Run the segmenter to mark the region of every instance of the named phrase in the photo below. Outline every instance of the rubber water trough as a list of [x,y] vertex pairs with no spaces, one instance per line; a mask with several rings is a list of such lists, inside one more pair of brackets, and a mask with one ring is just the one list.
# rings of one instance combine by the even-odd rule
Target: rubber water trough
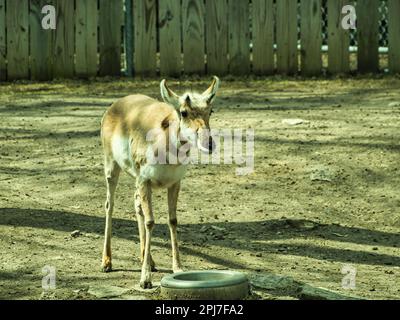
[[236,300],[243,299],[249,294],[250,290],[249,282],[246,276],[239,272],[233,271],[211,270],[203,270],[199,271],[190,271],[171,274],[163,277],[161,281],[161,294],[168,299],[183,299],[222,300]]

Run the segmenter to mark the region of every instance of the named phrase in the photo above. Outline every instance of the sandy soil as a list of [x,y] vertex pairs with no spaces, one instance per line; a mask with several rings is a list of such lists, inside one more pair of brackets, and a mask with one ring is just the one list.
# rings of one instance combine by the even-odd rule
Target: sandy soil
[[[276,77],[265,80],[249,79],[223,81],[212,122],[214,128],[255,128],[255,172],[246,176],[235,175],[236,165],[194,165],[189,170],[181,191],[178,213],[181,254],[185,269],[234,269],[250,274],[271,274],[289,277],[310,285],[370,299],[400,299],[400,143],[400,103],[400,79],[392,77],[319,80],[288,79]],[[133,207],[134,182],[126,175],[121,176],[114,215],[113,234],[113,272],[106,274],[99,272],[103,240],[105,188],[99,130],[102,114],[115,99],[133,93],[142,93],[158,97],[158,81],[107,80],[90,82],[69,82],[2,84],[0,90],[0,290],[0,299],[94,299],[87,290],[99,284],[130,289],[133,295],[159,298],[157,291],[147,295],[134,289],[140,278],[138,234]],[[153,254],[159,270],[154,275],[155,283],[171,270],[171,255],[167,223],[166,194],[161,190],[154,195],[156,225],[153,241]],[[43,266],[54,266],[57,271],[57,289],[45,292],[42,288]],[[296,292],[281,290],[256,290],[255,298],[270,299],[297,298]],[[347,265],[356,268],[356,289],[342,289],[342,268]],[[171,82],[173,88],[203,89],[209,81],[204,80]],[[288,118],[302,118],[305,122],[294,127],[281,122]],[[330,181],[311,180],[316,170],[323,170]],[[71,237],[73,230],[80,230],[81,236]]]

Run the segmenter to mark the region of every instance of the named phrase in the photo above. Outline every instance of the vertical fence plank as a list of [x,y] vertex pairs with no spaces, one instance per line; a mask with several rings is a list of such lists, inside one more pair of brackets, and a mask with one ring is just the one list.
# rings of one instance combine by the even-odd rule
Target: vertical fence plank
[[320,74],[322,70],[322,23],[321,0],[301,0],[301,67],[302,73],[309,76]]
[[159,17],[160,39],[160,71],[161,75],[178,76],[181,74],[182,63],[181,46],[181,33],[180,4],[180,0],[163,0],[159,2]]
[[278,72],[286,74],[292,74],[298,72],[298,62],[297,41],[298,37],[297,30],[297,4],[293,4],[293,0],[276,0],[277,8],[276,36],[277,48],[277,68]]
[[42,20],[44,16],[42,13],[42,8],[46,5],[54,5],[54,2],[47,0],[30,0],[30,62],[31,80],[51,80],[53,76],[52,68],[53,66],[53,38],[54,30],[50,29],[43,29],[42,24]]
[[249,6],[249,1],[243,0],[239,1],[235,0],[228,0],[229,31],[229,38],[228,42],[230,60],[229,61],[229,72],[234,75],[244,75],[249,73],[250,69],[250,37]]
[[29,5],[28,0],[7,0],[7,11],[6,15],[7,31],[7,44],[8,80],[25,79],[29,78]]
[[273,47],[274,43],[274,7],[273,0],[253,0],[252,5],[252,42],[253,46],[252,50],[253,56],[253,71],[259,75],[272,74],[274,70],[274,51]]
[[[276,17],[277,65],[278,72],[291,74],[298,71],[297,32],[297,6],[290,0],[276,0],[276,16],[273,12],[275,0],[252,0],[252,61],[250,57],[249,1],[225,0],[216,1],[210,0],[199,1],[189,0],[135,0],[133,9],[135,37],[135,69],[138,74],[155,76],[157,66],[157,41],[156,18],[159,22],[160,42],[160,70],[163,75],[179,76],[182,70],[182,48],[185,73],[205,73],[205,50],[207,55],[207,72],[217,74],[231,73],[238,75],[249,74],[251,62],[256,75],[273,73],[274,65],[273,37],[274,27],[274,17]],[[92,76],[97,74],[97,25],[100,25],[100,75],[121,75],[121,30],[123,10],[123,0],[17,0],[0,0],[0,80],[5,80],[7,73],[10,80],[28,78],[31,69],[31,79],[44,80],[54,77]],[[379,0],[364,0],[357,3],[358,33],[358,67],[360,72],[375,72],[379,70]],[[321,47],[321,0],[301,0],[301,70],[307,75],[317,74],[322,70]],[[341,12],[343,5],[353,4],[352,0],[328,0],[328,70],[332,73],[349,72],[349,32],[340,25],[344,16]],[[389,50],[389,67],[391,72],[400,72],[400,1],[388,0]],[[40,9],[47,4],[55,4],[57,12],[57,30],[43,30],[41,23],[43,16]],[[157,18],[157,1],[160,5]],[[100,1],[100,13],[96,10]]]
[[357,2],[357,22],[358,44],[358,71],[362,73],[369,72],[377,72],[379,69],[379,57],[378,53],[379,43],[379,0],[365,0]]
[[348,4],[354,4],[350,1],[344,0],[331,0],[327,2],[328,14],[328,71],[333,74],[342,73],[348,73],[350,70],[349,50],[350,40],[349,30],[347,30],[342,27],[342,22],[343,16],[341,12],[343,7]]
[[54,30],[54,63],[53,70],[55,78],[70,78],[74,76],[74,39],[75,35],[74,30],[75,21],[74,16],[74,1],[68,0],[56,0],[57,24],[56,30]]
[[157,0],[134,0],[133,3],[134,30],[135,34],[134,39],[134,46],[135,50],[134,57],[134,66],[136,74],[143,76],[156,76],[156,61],[157,39],[156,30],[157,8]]
[[125,54],[126,72],[125,76],[131,77],[133,76],[134,52],[134,41],[133,8],[133,0],[125,0],[125,5],[126,13],[124,19],[123,17],[124,23],[124,31],[125,29],[124,38],[124,50]]
[[0,81],[2,81],[6,80],[6,26],[5,5],[5,0],[0,0]]
[[221,0],[217,1],[213,0],[206,0],[206,40],[207,62],[207,71],[209,74],[224,75],[228,72],[228,17],[227,0]]
[[205,9],[203,1],[193,0],[183,0],[182,8],[183,28],[183,43],[184,65],[184,70],[186,74],[204,74],[205,68],[205,47],[204,24],[204,19]]
[[400,18],[399,20],[400,14],[400,0],[388,0],[388,9],[389,17],[388,15],[389,31],[389,71],[392,73],[400,73]]
[[123,11],[123,0],[100,0],[100,6],[99,19],[100,31],[99,29],[100,37],[99,43],[100,51],[100,57],[99,74],[102,76],[119,76],[121,73],[121,34],[122,16],[121,11]]
[[85,78],[92,77],[97,75],[98,61],[97,53],[98,37],[98,11],[97,0],[78,0],[76,3],[75,26],[75,71],[77,76]]

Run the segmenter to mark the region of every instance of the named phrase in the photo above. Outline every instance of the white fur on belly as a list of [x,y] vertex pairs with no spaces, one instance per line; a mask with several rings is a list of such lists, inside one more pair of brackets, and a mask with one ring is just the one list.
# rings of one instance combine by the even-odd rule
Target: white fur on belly
[[164,187],[168,188],[183,178],[186,172],[187,166],[185,165],[152,164],[148,164],[140,168],[140,176],[142,179],[151,181],[153,187]]
[[137,170],[132,158],[129,140],[128,138],[117,136],[112,139],[112,150],[114,159],[122,169],[134,177],[140,177],[140,179],[151,182],[153,187],[169,187],[182,179],[186,172],[187,166],[185,165],[152,164],[147,164],[141,167],[139,173]]
[[137,176],[137,174],[131,154],[129,139],[125,137],[115,136],[114,136],[112,140],[112,151],[114,159],[122,169],[126,171],[130,174],[134,176]]

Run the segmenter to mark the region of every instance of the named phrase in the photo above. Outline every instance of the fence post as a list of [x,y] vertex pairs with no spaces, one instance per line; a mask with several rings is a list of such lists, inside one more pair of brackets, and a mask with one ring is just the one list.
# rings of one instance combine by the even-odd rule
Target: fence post
[[100,48],[100,55],[99,76],[119,76],[121,73],[121,32],[123,4],[122,0],[100,0],[99,24],[100,40],[99,46]]
[[159,5],[160,50],[160,71],[161,75],[178,76],[181,74],[182,68],[181,38],[180,0],[160,0]]
[[273,0],[253,0],[252,5],[252,51],[253,73],[260,75],[272,74],[274,71],[274,16],[274,5]]
[[328,71],[333,74],[342,73],[348,73],[350,70],[349,48],[350,44],[350,37],[349,30],[344,29],[342,26],[342,20],[344,16],[342,14],[342,8],[346,5],[355,3],[345,0],[331,0],[327,1],[328,17]]
[[156,76],[156,53],[157,47],[156,30],[157,8],[156,9],[157,1],[155,0],[133,0],[133,11],[135,36],[134,37],[134,45],[135,49],[134,58],[134,63],[135,73],[142,76]]
[[276,38],[277,46],[277,68],[278,72],[286,74],[292,74],[298,72],[298,59],[297,42],[298,38],[297,23],[297,0],[295,5],[293,0],[277,0],[277,6]]
[[6,33],[5,35],[6,29],[6,25],[5,4],[5,0],[0,0],[0,81],[2,81],[6,80]]
[[7,67],[8,71],[8,80],[29,79],[29,5],[28,0],[7,0],[7,11],[6,15],[7,31],[7,59],[8,63]]
[[301,0],[301,70],[303,74],[310,76],[321,74],[322,68],[322,23],[321,0]]
[[132,0],[125,0],[125,21],[124,36],[125,50],[126,72],[126,76],[131,77],[133,76],[134,69],[133,62],[134,57],[133,46],[133,40],[134,42],[133,35],[134,30],[133,23],[133,7]]
[[379,69],[379,18],[379,0],[363,0],[357,2],[357,22],[358,44],[358,71],[362,73],[373,72],[377,72]]
[[56,30],[54,30],[55,37],[54,40],[54,77],[66,78],[70,78],[74,76],[74,40],[75,36],[74,29],[75,22],[74,11],[74,2],[69,0],[56,0],[57,24]]
[[389,17],[388,15],[389,33],[389,71],[392,73],[400,73],[400,0],[388,0],[388,9]]
[[207,71],[209,74],[224,75],[228,72],[228,17],[227,0],[206,0],[206,17],[205,21],[206,27],[206,37],[207,59]]
[[77,77],[92,77],[97,75],[98,63],[97,55],[98,37],[98,11],[97,0],[78,0],[76,3],[76,14],[75,25],[76,35],[75,33],[76,61],[75,69]]
[[250,36],[249,5],[249,1],[243,0],[228,0],[229,30],[229,54],[230,58],[229,63],[229,72],[234,75],[247,75],[250,70]]
[[205,46],[204,23],[205,8],[203,1],[193,0],[183,0],[182,7],[183,50],[184,56],[184,70],[185,74],[204,74],[205,70]]
[[42,8],[46,5],[55,5],[54,1],[44,0],[30,0],[30,15],[29,19],[30,25],[30,62],[31,80],[51,80],[53,77],[53,48],[54,30],[50,29],[44,30],[42,27],[42,18],[43,20]]

